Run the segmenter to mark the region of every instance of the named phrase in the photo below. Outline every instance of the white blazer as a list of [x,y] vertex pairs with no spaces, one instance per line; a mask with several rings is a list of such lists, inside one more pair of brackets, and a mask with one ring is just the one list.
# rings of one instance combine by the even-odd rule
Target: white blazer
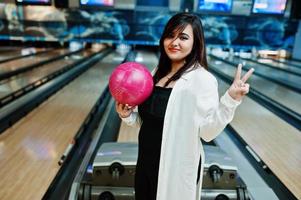
[[[203,147],[200,138],[208,142],[215,138],[233,118],[235,109],[240,103],[230,97],[227,91],[219,101],[217,80],[212,74],[202,67],[200,67],[183,75],[176,82],[170,95],[164,120],[160,159],[158,181],[157,196],[157,200],[200,200],[201,196],[201,191],[203,172],[203,168],[205,159]],[[121,119],[129,125],[136,125],[140,126],[141,120],[136,109],[129,117]],[[196,184],[200,155],[201,157],[202,165],[200,169],[200,182]]]

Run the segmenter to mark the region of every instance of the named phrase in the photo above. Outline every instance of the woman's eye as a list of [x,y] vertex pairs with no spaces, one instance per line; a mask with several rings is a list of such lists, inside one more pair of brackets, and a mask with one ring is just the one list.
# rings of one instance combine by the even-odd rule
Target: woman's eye
[[188,38],[184,36],[180,36],[180,40],[188,40]]

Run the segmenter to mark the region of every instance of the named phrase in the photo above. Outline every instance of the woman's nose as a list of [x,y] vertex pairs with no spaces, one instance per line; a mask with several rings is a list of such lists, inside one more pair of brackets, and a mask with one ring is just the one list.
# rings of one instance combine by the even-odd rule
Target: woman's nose
[[179,42],[178,38],[175,38],[171,43],[172,48],[173,47],[175,47],[179,46]]

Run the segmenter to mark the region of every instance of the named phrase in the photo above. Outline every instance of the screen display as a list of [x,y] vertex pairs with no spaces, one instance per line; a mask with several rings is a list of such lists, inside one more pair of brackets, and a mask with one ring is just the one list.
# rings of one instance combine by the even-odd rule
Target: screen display
[[23,4],[32,5],[30,4],[35,5],[49,5],[51,4],[51,0],[16,0],[16,3],[19,4]]
[[149,6],[164,7],[168,7],[168,2],[170,1],[166,0],[137,0],[136,2],[137,6]]
[[114,0],[80,0],[80,5],[91,6],[114,6]]
[[254,0],[252,11],[252,13],[273,14],[283,14],[285,10],[287,0]]
[[232,0],[199,0],[198,9],[200,11],[218,12],[231,12],[232,6]]

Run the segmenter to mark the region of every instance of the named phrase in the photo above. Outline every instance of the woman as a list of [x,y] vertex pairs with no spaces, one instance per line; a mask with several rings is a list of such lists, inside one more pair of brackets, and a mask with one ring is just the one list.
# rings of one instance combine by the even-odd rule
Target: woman
[[200,200],[203,171],[204,153],[201,140],[210,141],[216,137],[232,119],[236,107],[240,104],[242,97],[249,92],[249,85],[245,83],[252,73],[253,68],[241,79],[241,68],[239,64],[233,83],[219,102],[217,81],[213,75],[207,71],[207,65],[204,36],[201,23],[197,16],[186,13],[179,13],[172,17],[167,24],[160,41],[160,48],[161,54],[158,66],[154,76],[155,87],[151,96],[136,109],[116,102],[116,109],[123,121],[130,125],[141,125],[139,136],[139,149],[135,181],[135,192],[136,200],[191,200]]

